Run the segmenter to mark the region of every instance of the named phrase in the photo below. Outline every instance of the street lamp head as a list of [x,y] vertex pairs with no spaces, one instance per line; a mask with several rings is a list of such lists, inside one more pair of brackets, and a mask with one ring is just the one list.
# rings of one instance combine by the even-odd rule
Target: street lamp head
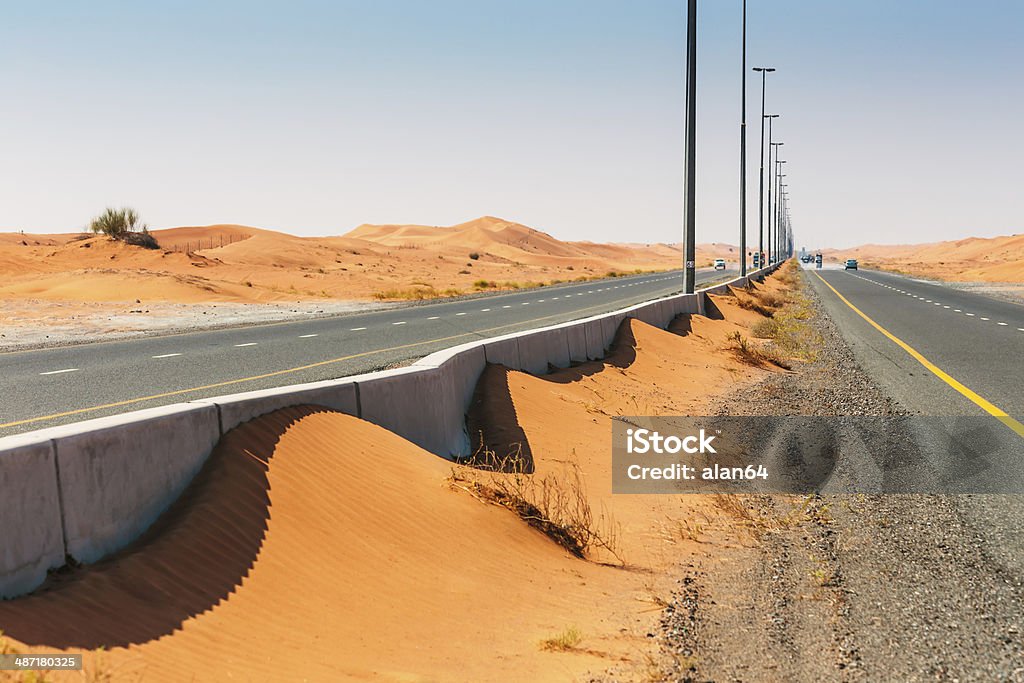
[[773,72],[777,69],[769,67],[755,67],[754,66],[753,71],[758,72]]
[[780,116],[777,114],[763,114],[764,118],[776,118]]

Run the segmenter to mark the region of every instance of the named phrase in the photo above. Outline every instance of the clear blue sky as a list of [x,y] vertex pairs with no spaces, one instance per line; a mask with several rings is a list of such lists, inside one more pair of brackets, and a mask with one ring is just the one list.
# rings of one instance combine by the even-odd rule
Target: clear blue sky
[[[234,222],[309,234],[340,234],[363,222],[450,224],[485,214],[508,217],[568,239],[678,241],[681,219],[685,1],[608,0],[398,0],[307,2],[7,2],[0,19],[0,230],[65,231],[79,228],[107,204],[133,205],[153,227]],[[749,0],[749,65],[770,64],[769,109],[779,113],[799,241],[810,246],[919,241],[1020,232],[1024,49],[1017,33],[1024,22],[1024,3],[1013,0],[861,0],[854,1]],[[739,0],[701,0],[698,211],[699,241],[738,241]],[[748,80],[750,235],[756,240],[759,80]]]

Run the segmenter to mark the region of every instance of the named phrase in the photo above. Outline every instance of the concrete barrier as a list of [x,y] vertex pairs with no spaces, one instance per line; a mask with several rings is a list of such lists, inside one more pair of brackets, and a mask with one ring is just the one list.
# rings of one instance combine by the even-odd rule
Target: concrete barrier
[[320,406],[351,415],[358,415],[358,398],[357,385],[349,378],[338,380],[331,380],[241,393],[192,401],[197,404],[210,404],[218,406],[220,433],[225,433],[242,423],[278,409],[303,404]]
[[513,334],[489,339],[483,342],[486,363],[499,364],[517,370],[522,368],[519,349],[519,334]]
[[51,440],[30,434],[4,438],[0,447],[0,599],[15,597],[31,591],[44,582],[48,570],[63,566],[65,556],[56,468],[56,459]]
[[91,563],[124,546],[142,534],[180,494],[199,470],[220,437],[216,405],[177,404],[43,430],[53,443],[60,475],[59,486],[64,522],[66,553],[79,562]]
[[[470,446],[464,422],[476,382],[486,363],[497,363],[536,374],[545,374],[550,366],[567,367],[573,362],[604,357],[623,319],[632,316],[663,328],[678,314],[702,311],[705,290],[694,295],[678,295],[574,322],[477,341],[434,353],[407,367],[341,379],[211,398],[52,428],[0,440],[0,598],[26,593],[42,583],[48,570],[62,565],[66,556],[89,564],[126,545],[143,533],[178,496],[197,473],[222,434],[241,423],[276,409],[301,404],[319,405],[357,416],[395,432],[437,455],[466,454]],[[728,283],[737,286],[763,278],[774,266]],[[720,285],[711,292],[728,292],[728,285]]]
[[565,327],[551,327],[522,333],[519,338],[520,361],[522,370],[537,375],[547,374],[549,364],[558,367],[567,367],[571,364],[570,359],[568,336]]

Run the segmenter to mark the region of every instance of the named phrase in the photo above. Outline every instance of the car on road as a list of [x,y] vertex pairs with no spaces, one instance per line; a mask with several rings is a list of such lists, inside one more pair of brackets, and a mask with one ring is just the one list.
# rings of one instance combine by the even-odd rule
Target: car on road
[[726,263],[725,259],[719,258],[714,260],[714,270],[726,270]]
[[845,270],[851,270],[849,269],[858,270],[858,263],[856,259],[847,259],[845,262]]

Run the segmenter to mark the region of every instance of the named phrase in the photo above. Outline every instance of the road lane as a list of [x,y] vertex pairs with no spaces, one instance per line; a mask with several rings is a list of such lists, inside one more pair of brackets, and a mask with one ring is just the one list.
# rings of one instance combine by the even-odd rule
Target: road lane
[[[132,410],[217,395],[341,377],[401,363],[459,343],[578,319],[679,292],[681,275],[677,271],[561,285],[461,300],[409,306],[332,318],[227,329],[0,354],[0,436]],[[704,283],[736,276],[735,271],[706,271],[698,272],[698,282]]]
[[[941,285],[876,271],[821,270],[815,272],[866,315],[967,387],[1020,421],[1024,411],[1024,306]],[[861,319],[812,276],[812,281],[861,360],[881,384],[903,403],[925,414],[940,415],[977,414],[980,409],[944,382],[930,373],[915,359]]]

